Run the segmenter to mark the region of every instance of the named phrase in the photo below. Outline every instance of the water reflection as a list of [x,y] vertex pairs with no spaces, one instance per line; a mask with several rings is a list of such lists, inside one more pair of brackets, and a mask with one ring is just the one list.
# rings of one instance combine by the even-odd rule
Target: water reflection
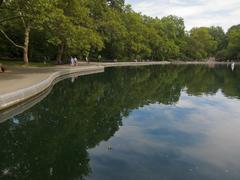
[[[169,106],[154,104],[133,111],[124,121],[124,125],[108,143],[103,142],[96,148],[89,151],[92,156],[91,166],[94,172],[89,179],[162,179],[232,179],[239,179],[240,175],[240,155],[239,135],[240,123],[238,115],[240,112],[239,107],[240,103],[238,100],[234,101],[225,98],[220,92],[214,97],[205,96],[201,97],[189,97],[184,91],[179,101],[175,106]],[[104,149],[107,143],[113,145],[113,152],[107,153]],[[203,100],[209,102],[205,107]],[[108,173],[108,178],[105,177],[105,173]],[[113,163],[113,167],[108,165]],[[219,105],[214,104],[219,102]]]
[[240,179],[240,149],[238,133],[240,129],[240,123],[238,116],[240,112],[240,88],[239,84],[240,76],[240,69],[236,66],[234,71],[224,65],[213,68],[205,66],[151,66],[153,67],[129,68],[117,68],[109,69],[103,74],[93,75],[79,78],[74,81],[66,80],[56,85],[48,97],[32,108],[0,125],[0,179],[119,179]]
[[235,63],[232,63],[231,66],[232,71],[234,71],[235,67]]

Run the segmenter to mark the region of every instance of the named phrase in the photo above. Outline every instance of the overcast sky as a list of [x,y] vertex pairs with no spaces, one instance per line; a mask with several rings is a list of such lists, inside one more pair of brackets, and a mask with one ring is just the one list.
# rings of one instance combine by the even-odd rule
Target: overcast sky
[[126,3],[131,4],[134,10],[138,12],[142,12],[142,14],[148,15],[154,17],[158,17],[160,18],[164,16],[170,15],[170,14],[179,16],[184,18],[187,31],[193,27],[206,26],[222,26],[225,31],[233,25],[240,24],[240,0],[126,0]]

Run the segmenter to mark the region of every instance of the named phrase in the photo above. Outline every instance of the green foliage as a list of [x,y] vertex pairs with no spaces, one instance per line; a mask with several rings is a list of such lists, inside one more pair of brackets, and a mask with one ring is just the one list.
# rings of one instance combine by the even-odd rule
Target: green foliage
[[239,26],[233,26],[226,35],[221,27],[206,27],[194,28],[188,32],[185,29],[184,20],[180,17],[170,15],[162,18],[162,19],[150,17],[134,12],[130,5],[126,5],[124,0],[50,0],[13,0],[2,2],[0,12],[0,30],[6,32],[12,41],[9,41],[4,34],[0,36],[1,41],[0,44],[1,51],[0,56],[5,57],[22,57],[22,52],[16,49],[12,45],[23,48],[27,48],[26,30],[29,28],[30,35],[29,50],[29,56],[32,60],[48,58],[60,61],[66,57],[72,55],[80,57],[89,56],[96,59],[100,55],[103,59],[112,60],[116,59],[123,60],[154,60],[158,61],[165,60],[202,60],[211,57],[215,57],[220,60],[235,59],[239,59],[239,50],[240,46],[239,39]]
[[240,60],[240,26],[236,26],[232,27],[228,32],[227,35],[228,39],[227,54],[228,58]]
[[[52,7],[52,2],[51,4],[49,0],[13,0],[11,1],[6,1],[3,6],[3,9],[5,9],[5,15],[7,16],[11,16],[9,15],[16,17],[16,20],[23,24],[23,26],[31,26],[31,28],[41,28],[41,26],[44,22],[48,20],[47,14],[51,11]],[[13,22],[9,22],[12,24],[10,25],[15,25],[11,23]]]
[[187,39],[186,50],[187,56],[188,56],[194,59],[205,59],[211,56],[213,56],[217,48],[217,42],[211,35],[209,31],[209,28],[203,27],[199,28],[194,28],[191,30],[189,35]]
[[111,7],[117,10],[122,11],[125,3],[125,0],[107,0],[107,1],[110,6]]
[[209,28],[209,33],[217,43],[217,47],[216,52],[217,52],[225,48],[226,48],[227,44],[227,38],[223,29],[221,29],[223,28],[218,26],[216,27],[213,26]]

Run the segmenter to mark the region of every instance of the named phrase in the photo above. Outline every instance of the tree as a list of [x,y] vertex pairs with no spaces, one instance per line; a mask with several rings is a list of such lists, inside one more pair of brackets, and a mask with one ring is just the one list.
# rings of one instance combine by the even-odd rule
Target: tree
[[148,32],[148,27],[144,24],[143,19],[143,18],[140,14],[133,12],[129,12],[124,14],[123,19],[124,22],[128,33],[127,34],[125,50],[126,56],[131,59],[137,59],[141,60],[143,58],[149,58],[151,55],[151,50],[149,46],[148,45],[148,39],[144,37]]
[[211,26],[209,29],[209,33],[217,43],[217,45],[216,52],[220,51],[225,48],[226,48],[227,44],[227,37],[222,27],[216,26],[218,27]]
[[[221,27],[206,27],[194,28],[190,31],[186,31],[183,18],[171,15],[161,18],[153,18],[136,12],[123,0],[19,0],[0,0],[0,39],[1,57],[18,57],[23,56],[24,62],[27,64],[30,58],[35,61],[47,56],[60,63],[64,57],[71,55],[82,57],[88,56],[95,59],[100,55],[104,59],[135,60],[133,59],[145,60],[149,59],[154,60],[194,60],[202,60],[212,56],[219,60],[225,60],[229,58],[237,59],[239,57],[238,52],[239,45],[238,40],[238,30],[240,25],[231,27],[226,35]],[[34,38],[34,43],[31,39]]]
[[107,0],[107,2],[110,6],[111,7],[119,11],[122,11],[125,3],[125,0]]
[[199,27],[201,28],[194,28],[191,30],[189,35],[187,39],[186,52],[187,56],[188,56],[194,59],[204,59],[209,57],[213,55],[216,50],[217,46],[217,41],[215,40],[214,39],[209,32],[209,28],[203,27]]
[[126,40],[127,34],[127,30],[121,18],[121,14],[117,13],[117,11],[115,10],[111,10],[109,9],[104,15],[100,25],[99,30],[101,33],[101,35],[103,38],[105,46],[102,52],[103,55],[108,59],[123,58],[124,56],[125,45],[124,43]]
[[228,57],[233,59],[240,60],[240,25],[236,26],[232,26],[234,27],[230,28],[227,34],[228,40],[228,44],[227,49]]
[[76,56],[80,53],[85,56],[90,53],[93,49],[98,51],[104,46],[100,37],[93,27],[93,21],[90,16],[90,11],[88,7],[88,2],[85,0],[59,0],[54,7],[55,10],[48,14],[48,20],[45,24],[47,29],[49,30],[50,34],[48,41],[59,48],[57,53],[56,60],[59,63],[61,63],[65,50],[68,50],[69,54],[73,52]]
[[172,39],[176,41],[180,38],[184,37],[185,31],[185,27],[183,18],[171,15],[170,16],[164,17],[161,19],[162,25],[162,29],[164,33],[168,39]]
[[185,27],[183,19],[179,17],[170,15],[159,20],[157,17],[155,20],[155,24],[154,26],[159,36],[158,54],[159,54],[161,60],[175,59],[179,58],[180,55],[181,45],[185,35]]
[[28,54],[29,46],[29,42],[31,29],[36,28],[41,28],[41,26],[45,20],[45,18],[48,13],[51,9],[51,5],[49,1],[47,0],[14,0],[10,1],[7,1],[4,5],[5,9],[10,9],[12,10],[7,13],[12,15],[10,16],[20,16],[20,18],[18,18],[19,23],[21,23],[23,27],[23,33],[24,41],[22,45],[20,45],[10,38],[5,31],[1,27],[0,31],[6,39],[16,47],[22,49],[23,51],[23,59],[25,64],[29,64]]

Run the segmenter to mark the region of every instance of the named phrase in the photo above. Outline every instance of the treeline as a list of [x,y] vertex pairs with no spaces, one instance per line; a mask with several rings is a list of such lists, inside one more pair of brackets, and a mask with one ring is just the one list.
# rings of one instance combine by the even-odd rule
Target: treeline
[[220,27],[206,27],[194,28],[190,31],[186,31],[183,18],[170,15],[161,19],[149,17],[133,11],[130,5],[125,4],[124,0],[4,0],[0,2],[0,57],[17,58],[23,57],[25,63],[29,63],[29,58],[34,61],[39,61],[54,60],[60,63],[65,59],[71,55],[76,56],[80,59],[88,58],[98,60],[112,60],[117,59],[122,61],[139,60],[152,60],[156,61],[169,60],[204,60],[214,56],[219,60],[240,60],[240,25],[234,26],[229,29],[227,33]]

